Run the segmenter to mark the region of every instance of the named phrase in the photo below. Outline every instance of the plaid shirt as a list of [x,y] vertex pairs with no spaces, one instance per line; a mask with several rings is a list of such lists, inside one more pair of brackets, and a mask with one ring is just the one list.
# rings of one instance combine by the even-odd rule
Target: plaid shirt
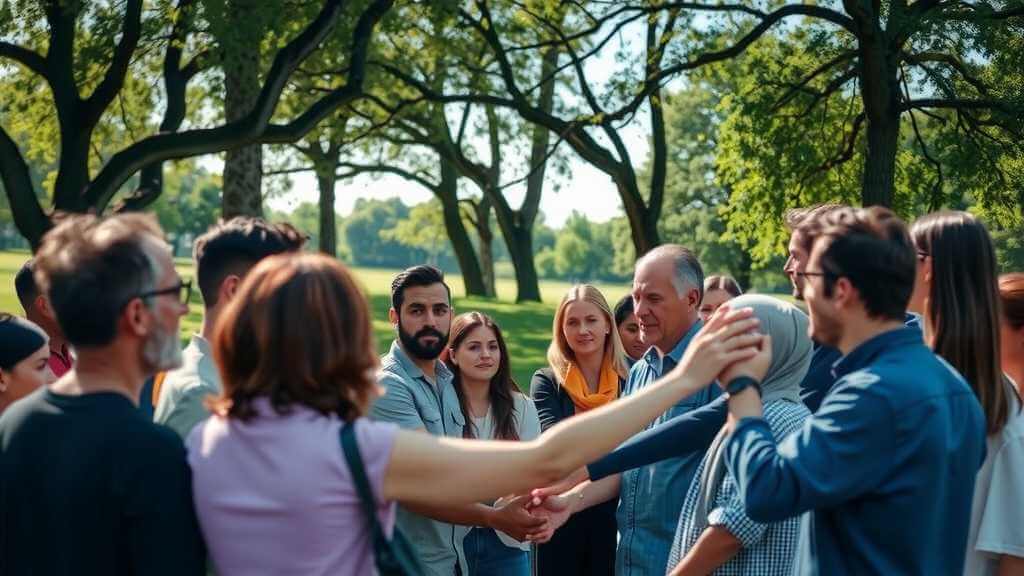
[[[672,570],[695,544],[707,525],[722,526],[740,541],[744,547],[732,558],[713,573],[720,576],[758,575],[773,576],[791,574],[800,532],[800,516],[769,524],[756,523],[747,516],[731,472],[726,472],[707,520],[695,518],[698,501],[701,495],[700,479],[710,456],[706,455],[700,465],[687,493],[673,543],[668,564],[668,571]],[[764,415],[777,441],[799,428],[810,413],[804,404],[781,400],[765,403]]]

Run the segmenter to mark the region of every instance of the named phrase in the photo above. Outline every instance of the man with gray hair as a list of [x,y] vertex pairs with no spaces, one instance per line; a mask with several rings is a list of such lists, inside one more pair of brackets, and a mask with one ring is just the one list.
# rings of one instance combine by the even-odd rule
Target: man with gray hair
[[[635,270],[632,294],[635,314],[639,322],[642,342],[651,347],[632,368],[623,390],[624,396],[639,391],[673,368],[680,360],[687,346],[702,325],[698,314],[703,295],[703,270],[695,254],[684,246],[668,244],[657,247],[638,260]],[[685,495],[703,455],[701,451],[624,472],[621,476],[617,517],[620,538],[616,561],[616,574],[620,576],[651,576],[664,574],[677,523]],[[719,395],[718,386],[709,386],[700,392],[683,400],[651,424],[652,426],[705,405]]]

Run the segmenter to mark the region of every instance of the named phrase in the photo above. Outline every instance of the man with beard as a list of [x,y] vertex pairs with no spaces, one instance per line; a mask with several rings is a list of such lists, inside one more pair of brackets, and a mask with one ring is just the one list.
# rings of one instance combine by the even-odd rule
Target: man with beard
[[[375,403],[371,414],[373,418],[397,423],[401,427],[441,436],[462,437],[466,424],[453,383],[453,375],[438,358],[447,344],[452,316],[449,289],[440,270],[430,266],[415,266],[400,273],[392,282],[389,318],[398,335],[389,352],[382,357],[378,379],[385,392]],[[547,521],[532,516],[524,509],[529,497],[520,497],[493,507],[482,504],[452,507],[399,506],[396,523],[413,544],[429,576],[448,576],[467,573],[460,536],[465,534],[454,525],[478,526],[496,529],[520,540],[543,529]]]
[[206,397],[219,395],[222,390],[219,373],[214,364],[210,342],[216,322],[234,295],[246,273],[262,259],[275,254],[300,250],[306,239],[289,224],[272,224],[258,218],[240,216],[215,225],[195,241],[193,251],[199,289],[204,303],[203,323],[200,333],[194,334],[184,351],[182,367],[167,373],[162,380],[157,393],[153,418],[155,422],[166,425],[185,438],[195,425],[209,416],[205,403]]
[[777,444],[762,414],[762,405],[756,381],[741,377],[728,382],[732,434],[725,445],[726,460],[751,520],[770,523],[810,511],[798,573],[842,574],[958,574],[962,571],[975,477],[982,462],[985,444],[984,417],[977,399],[962,377],[924,345],[918,329],[905,326],[905,312],[915,281],[916,253],[904,223],[885,208],[838,209],[804,227],[814,241],[805,269],[798,272],[809,311],[811,336],[820,343],[837,348],[843,356],[832,368],[838,379],[818,410],[804,425]]
[[154,372],[174,368],[181,362],[178,331],[191,287],[176,274],[169,248],[154,217],[130,213],[101,220],[93,216],[71,216],[45,235],[36,257],[36,281],[51,303],[60,327],[77,354],[76,366],[57,381],[23,399],[0,416],[0,573],[10,576],[133,575],[197,575],[205,572],[205,557],[191,501],[189,474],[182,442],[172,431],[149,422],[135,409],[141,385]]

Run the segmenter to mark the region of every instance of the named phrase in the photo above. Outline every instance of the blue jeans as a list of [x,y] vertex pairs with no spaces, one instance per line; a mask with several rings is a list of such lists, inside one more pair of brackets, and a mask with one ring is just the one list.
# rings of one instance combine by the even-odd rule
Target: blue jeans
[[469,576],[530,576],[531,571],[529,556],[529,552],[520,549],[507,546],[498,539],[496,532],[492,529],[475,527],[463,539],[463,549],[468,567]]

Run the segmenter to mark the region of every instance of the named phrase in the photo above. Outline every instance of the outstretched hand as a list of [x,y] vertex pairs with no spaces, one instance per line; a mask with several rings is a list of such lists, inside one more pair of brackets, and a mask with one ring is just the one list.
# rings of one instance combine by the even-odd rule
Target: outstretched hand
[[757,353],[745,360],[736,362],[726,367],[718,377],[718,382],[723,388],[732,380],[738,377],[744,376],[752,378],[759,382],[763,381],[772,361],[772,345],[770,335],[764,334],[758,346]]
[[717,310],[690,342],[680,362],[667,376],[677,380],[684,376],[702,384],[710,384],[724,370],[735,363],[749,360],[758,354],[763,337],[757,330],[760,321],[754,316],[752,308],[731,309],[726,302]]
[[519,541],[525,541],[544,531],[549,523],[547,518],[532,514],[526,507],[534,498],[530,495],[523,495],[508,499],[502,499],[494,504],[494,513],[491,519],[490,527],[502,532]]
[[528,536],[528,540],[540,544],[548,542],[556,530],[566,522],[572,514],[572,509],[568,498],[558,495],[553,495],[544,497],[534,496],[532,501],[530,511],[533,515],[548,520],[544,529]]

